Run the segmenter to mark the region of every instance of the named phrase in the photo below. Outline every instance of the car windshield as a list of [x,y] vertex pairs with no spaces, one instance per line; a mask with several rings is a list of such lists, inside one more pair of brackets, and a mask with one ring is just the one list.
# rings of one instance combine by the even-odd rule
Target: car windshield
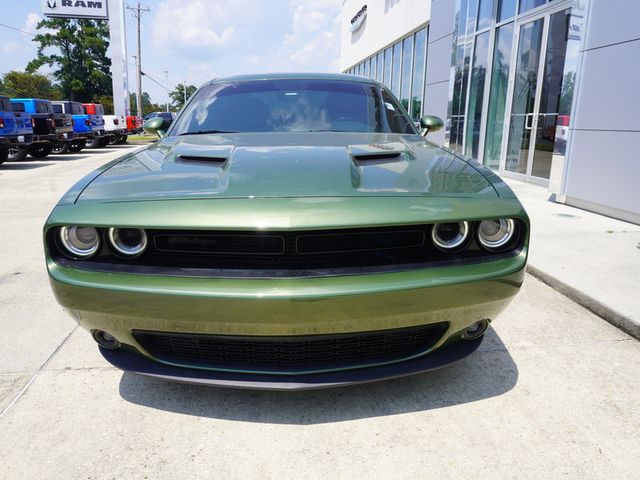
[[416,129],[391,94],[376,84],[360,82],[301,79],[279,79],[216,83],[202,88],[189,103],[171,130],[169,135],[180,135],[204,133],[237,132],[357,132],[416,133]]

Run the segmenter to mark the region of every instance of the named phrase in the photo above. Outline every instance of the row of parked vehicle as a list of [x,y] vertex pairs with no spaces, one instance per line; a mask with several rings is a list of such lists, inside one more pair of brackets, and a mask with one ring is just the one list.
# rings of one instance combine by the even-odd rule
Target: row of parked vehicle
[[52,101],[35,98],[10,98],[0,95],[0,163],[7,161],[22,161],[29,155],[34,158],[43,158],[52,153],[78,152],[85,148],[100,148],[110,144],[120,144],[126,142],[129,134],[142,132],[142,118],[137,116],[105,115],[102,105],[94,103],[83,103],[72,101]]

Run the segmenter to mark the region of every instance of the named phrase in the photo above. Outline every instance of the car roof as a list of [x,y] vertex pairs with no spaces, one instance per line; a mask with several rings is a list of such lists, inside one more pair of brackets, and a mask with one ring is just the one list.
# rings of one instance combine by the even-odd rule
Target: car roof
[[240,75],[217,78],[213,79],[209,84],[229,82],[236,82],[262,80],[289,79],[312,80],[323,80],[346,81],[358,83],[381,84],[377,81],[371,78],[348,74],[324,73],[271,73],[269,74],[254,74]]

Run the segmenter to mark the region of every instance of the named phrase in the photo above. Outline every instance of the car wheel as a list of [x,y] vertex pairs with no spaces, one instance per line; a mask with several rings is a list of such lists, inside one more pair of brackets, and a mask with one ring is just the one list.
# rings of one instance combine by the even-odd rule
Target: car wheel
[[4,163],[8,158],[9,153],[9,149],[8,146],[1,146],[0,149],[0,164]]
[[85,139],[80,139],[78,140],[74,140],[69,147],[69,151],[72,152],[80,152],[86,146],[87,142]]
[[44,158],[48,156],[52,152],[53,148],[52,144],[48,143],[44,144],[36,144],[31,146],[28,153],[34,158]]
[[28,152],[28,147],[19,147],[13,145],[9,147],[8,161],[22,161],[26,159]]
[[104,147],[109,144],[110,144],[113,137],[103,137],[99,139],[99,145],[100,147]]
[[101,138],[96,138],[88,139],[86,142],[85,148],[93,149],[96,148],[100,148],[104,146],[101,142]]
[[117,139],[118,140],[114,143],[119,145],[124,144],[127,142],[128,135],[122,135]]
[[52,149],[52,153],[59,154],[63,154],[68,152],[70,147],[69,143],[67,142],[61,142],[53,145]]

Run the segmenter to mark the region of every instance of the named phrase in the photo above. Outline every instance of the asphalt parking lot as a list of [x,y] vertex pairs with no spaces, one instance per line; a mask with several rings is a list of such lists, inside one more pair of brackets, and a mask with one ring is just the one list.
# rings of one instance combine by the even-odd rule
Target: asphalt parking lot
[[527,478],[636,479],[640,468],[640,348],[638,342],[528,275],[521,294],[494,323],[479,351],[459,363],[435,372],[397,380],[332,390],[288,393],[217,389],[166,383],[115,370],[102,359],[88,333],[81,331],[56,303],[49,288],[41,245],[41,228],[52,206],[71,184],[96,167],[135,147],[121,146],[0,166],[0,479],[207,478]]

